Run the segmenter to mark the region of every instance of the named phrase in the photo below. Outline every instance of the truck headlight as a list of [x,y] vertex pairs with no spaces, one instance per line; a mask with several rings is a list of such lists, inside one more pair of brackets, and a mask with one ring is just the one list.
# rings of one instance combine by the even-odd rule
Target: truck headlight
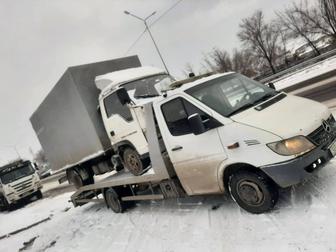
[[315,148],[315,145],[309,141],[306,137],[302,136],[296,136],[291,138],[267,144],[268,147],[273,151],[280,155],[288,156],[295,155],[301,155]]

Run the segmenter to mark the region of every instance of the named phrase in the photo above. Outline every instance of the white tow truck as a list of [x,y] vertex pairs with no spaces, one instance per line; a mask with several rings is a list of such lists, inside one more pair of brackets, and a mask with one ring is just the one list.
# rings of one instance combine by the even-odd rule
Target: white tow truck
[[132,202],[140,200],[156,200],[168,198],[198,195],[229,193],[239,206],[252,213],[261,213],[272,209],[277,202],[279,188],[285,188],[302,182],[336,155],[336,121],[326,106],[316,102],[277,91],[237,73],[227,73],[196,77],[187,80],[173,83],[170,89],[157,96],[135,105],[128,93],[122,86],[115,91],[121,104],[126,104],[131,111],[141,108],[145,119],[146,137],[151,162],[141,176],[135,176],[126,170],[114,174],[94,184],[81,187],[70,197],[75,207],[91,201],[105,201],[108,207],[117,213],[123,212]]
[[20,161],[13,162],[4,166],[0,167],[0,210],[9,210],[10,206],[21,200],[25,198],[36,196],[38,199],[42,199],[42,191],[41,193],[42,185],[40,179],[37,172],[30,161],[18,160]]

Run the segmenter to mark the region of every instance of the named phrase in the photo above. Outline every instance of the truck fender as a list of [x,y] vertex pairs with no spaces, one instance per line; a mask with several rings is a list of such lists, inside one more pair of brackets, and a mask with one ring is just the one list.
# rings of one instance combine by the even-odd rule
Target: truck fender
[[262,172],[262,170],[250,164],[241,162],[233,163],[226,164],[224,160],[220,165],[218,171],[218,183],[221,191],[223,192],[228,191],[228,183],[231,176],[233,174],[239,170],[243,169],[246,170],[257,171]]
[[113,147],[115,152],[117,153],[121,156],[123,156],[119,154],[121,153],[123,149],[123,148],[128,147],[129,147],[137,151],[137,150],[133,144],[129,141],[128,140],[124,140],[115,144],[114,145]]

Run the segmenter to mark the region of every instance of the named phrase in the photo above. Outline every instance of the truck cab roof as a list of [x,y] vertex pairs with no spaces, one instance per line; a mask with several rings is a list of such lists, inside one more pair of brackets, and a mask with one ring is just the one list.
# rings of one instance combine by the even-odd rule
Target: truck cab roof
[[112,90],[118,87],[123,84],[136,80],[151,76],[162,74],[166,74],[167,73],[163,70],[158,68],[148,66],[142,67],[131,68],[123,70],[113,72],[98,76],[95,79],[95,81],[97,88],[101,90],[101,93],[99,98],[101,98],[107,94]]
[[19,160],[12,162],[1,167],[0,168],[0,173],[2,172],[6,172],[7,170],[11,170],[16,168],[32,163],[28,160]]

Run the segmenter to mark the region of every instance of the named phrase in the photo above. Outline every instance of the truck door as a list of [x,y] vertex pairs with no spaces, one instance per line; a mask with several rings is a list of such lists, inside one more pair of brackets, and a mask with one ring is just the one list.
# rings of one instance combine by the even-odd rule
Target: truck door
[[[227,157],[218,133],[218,128],[224,126],[213,118],[209,112],[196,106],[182,97],[177,97],[163,103],[157,109],[157,116],[161,116],[160,126],[168,152],[177,174],[184,188],[188,194],[195,194],[216,193],[221,192],[218,182],[218,170],[219,166]],[[207,131],[199,135],[194,135],[191,131],[188,120],[189,116],[196,113],[200,114]]]
[[101,105],[102,114],[106,130],[111,140],[112,145],[126,141],[131,142],[140,155],[148,152],[148,145],[139,123],[135,115],[133,115],[127,105],[122,105],[117,97],[116,93],[113,93],[106,97],[105,97]]

